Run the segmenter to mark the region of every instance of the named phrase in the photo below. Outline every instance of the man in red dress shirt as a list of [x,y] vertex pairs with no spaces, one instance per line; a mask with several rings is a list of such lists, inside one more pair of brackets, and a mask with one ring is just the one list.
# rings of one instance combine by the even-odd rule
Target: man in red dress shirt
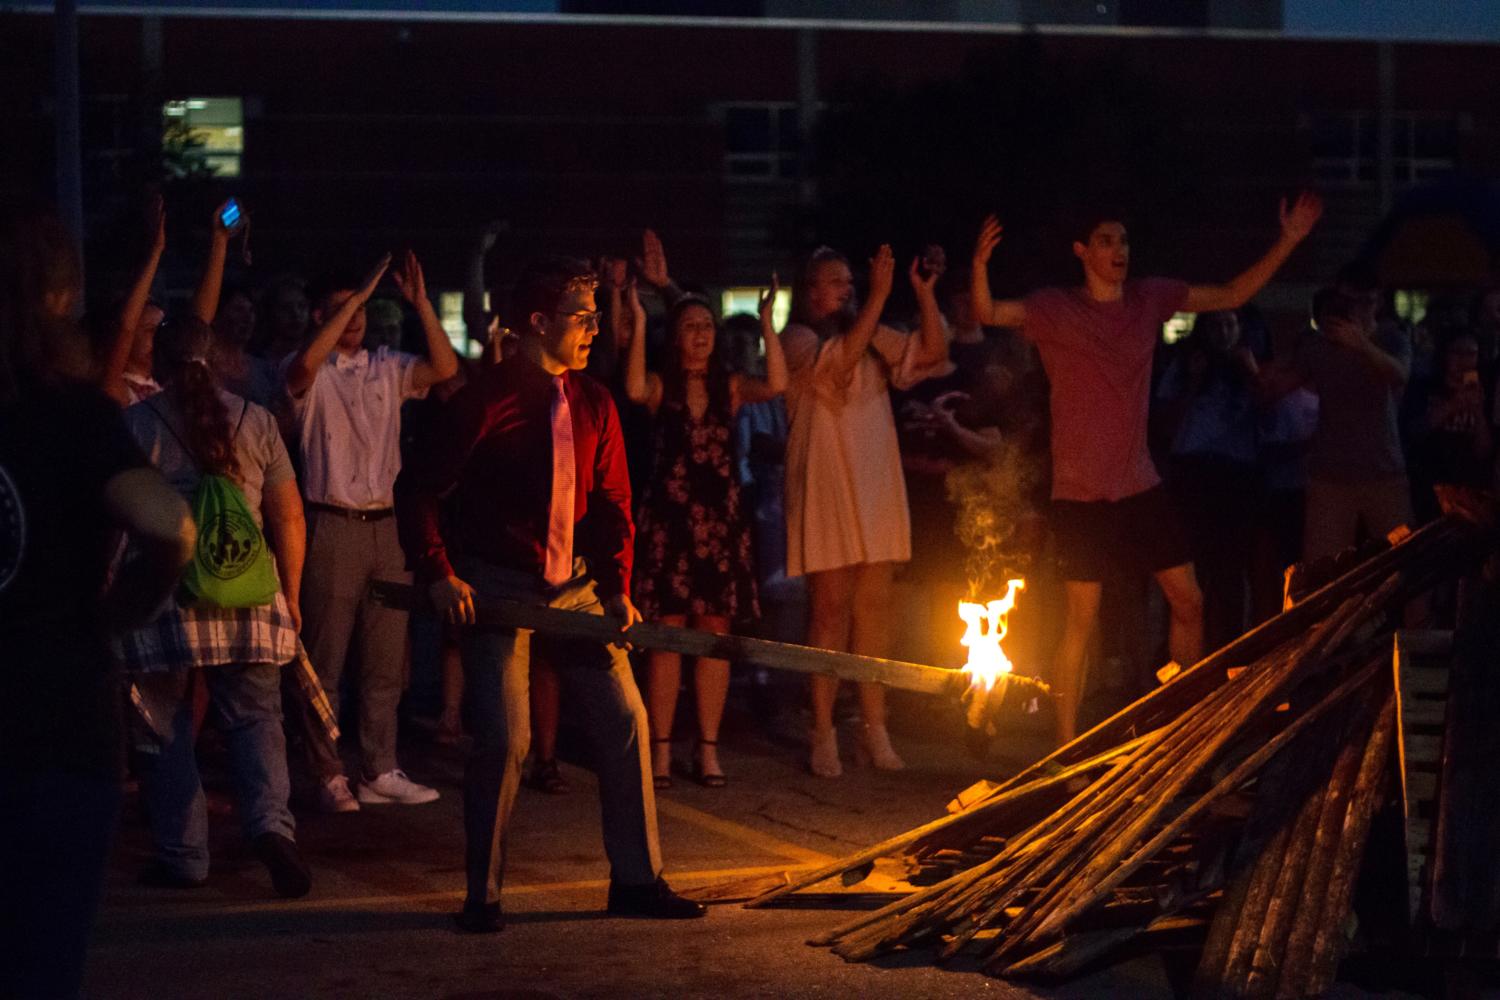
[[[599,326],[594,275],[585,262],[549,257],[526,267],[513,293],[513,327],[522,332],[518,355],[486,371],[455,396],[431,430],[420,458],[397,484],[398,519],[406,552],[440,615],[463,628],[464,716],[475,740],[464,782],[467,897],[457,923],[468,932],[494,932],[504,927],[499,904],[508,825],[529,744],[528,673],[532,633],[475,627],[475,600],[504,598],[619,618],[624,628],[641,619],[628,594],[633,542],[630,486],[618,415],[607,388],[582,373]],[[609,913],[675,919],[703,916],[704,908],[673,893],[662,879],[645,710],[621,646],[553,641],[548,650],[595,744],[606,851],[611,864]],[[451,504],[440,529],[440,502]]]

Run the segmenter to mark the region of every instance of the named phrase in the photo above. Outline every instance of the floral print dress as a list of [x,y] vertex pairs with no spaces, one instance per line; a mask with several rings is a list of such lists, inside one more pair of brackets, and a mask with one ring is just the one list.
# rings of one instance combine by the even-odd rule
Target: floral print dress
[[697,419],[683,402],[666,401],[661,407],[653,424],[653,469],[639,508],[633,598],[644,617],[651,620],[666,615],[714,615],[736,620],[759,615],[752,558],[752,541],[743,514],[738,486],[734,478],[731,419],[711,406]]

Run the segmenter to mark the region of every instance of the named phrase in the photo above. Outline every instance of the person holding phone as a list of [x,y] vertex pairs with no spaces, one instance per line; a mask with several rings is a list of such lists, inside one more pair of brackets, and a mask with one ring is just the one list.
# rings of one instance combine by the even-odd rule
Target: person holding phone
[[[278,369],[275,361],[250,355],[249,346],[255,330],[256,314],[253,300],[243,288],[224,289],[230,241],[238,234],[248,238],[249,217],[233,197],[215,209],[211,219],[211,237],[203,271],[189,307],[191,314],[212,327],[214,335],[208,361],[223,389],[261,406],[270,408],[278,389]],[[243,260],[248,264],[248,250]]]

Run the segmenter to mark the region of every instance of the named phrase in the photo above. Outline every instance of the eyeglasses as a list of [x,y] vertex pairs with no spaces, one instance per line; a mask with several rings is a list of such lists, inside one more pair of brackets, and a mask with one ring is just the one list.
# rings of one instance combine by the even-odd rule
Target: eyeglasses
[[554,315],[576,318],[585,329],[599,330],[602,313],[598,311],[565,312],[554,310]]

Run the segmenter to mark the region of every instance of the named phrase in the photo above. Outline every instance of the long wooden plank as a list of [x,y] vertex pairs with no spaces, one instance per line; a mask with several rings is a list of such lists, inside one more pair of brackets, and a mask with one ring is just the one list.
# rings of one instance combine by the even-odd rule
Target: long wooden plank
[[1063,770],[1056,774],[1010,790],[964,812],[949,814],[920,827],[907,831],[822,867],[803,872],[788,872],[786,882],[764,891],[746,903],[750,907],[764,906],[777,899],[880,858],[896,854],[923,837],[943,829],[989,815],[999,809],[1011,807],[1023,799],[1065,787],[1068,783],[1085,774],[1111,765],[1136,750],[1148,737],[1141,737],[1135,741]]
[[1387,699],[1371,732],[1357,775],[1345,818],[1339,849],[1335,854],[1323,909],[1316,928],[1312,958],[1294,996],[1322,996],[1332,986],[1337,967],[1347,948],[1345,928],[1353,897],[1356,876],[1362,860],[1371,823],[1382,798],[1395,728],[1395,696],[1393,692]]
[[[908,662],[815,648],[738,635],[723,635],[653,622],[641,622],[622,633],[619,620],[610,617],[507,600],[486,600],[476,607],[478,626],[490,628],[528,629],[557,636],[608,643],[626,642],[635,646],[695,656],[722,659],[803,673],[830,675],[847,680],[880,683],[890,687],[927,694],[959,697],[970,684],[964,672]],[[416,610],[426,606],[425,595],[410,585],[379,580],[370,587],[371,597],[385,606]],[[1004,684],[1021,686],[1038,695],[1051,693],[1042,681],[1019,675],[1007,675]]]

